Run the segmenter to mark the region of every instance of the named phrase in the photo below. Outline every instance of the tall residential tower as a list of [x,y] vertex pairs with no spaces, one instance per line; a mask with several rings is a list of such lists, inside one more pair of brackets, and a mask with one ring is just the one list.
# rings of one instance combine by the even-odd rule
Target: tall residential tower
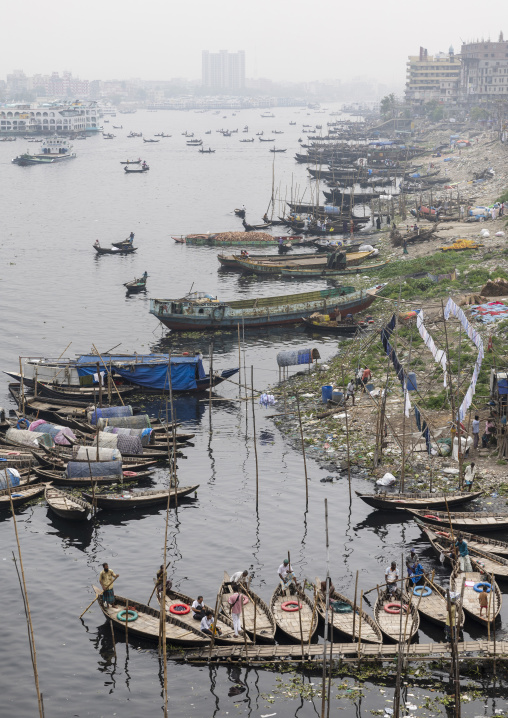
[[216,54],[206,50],[202,50],[202,85],[215,91],[232,92],[241,90],[245,88],[245,52],[241,50],[235,53],[230,53],[226,50],[222,50]]

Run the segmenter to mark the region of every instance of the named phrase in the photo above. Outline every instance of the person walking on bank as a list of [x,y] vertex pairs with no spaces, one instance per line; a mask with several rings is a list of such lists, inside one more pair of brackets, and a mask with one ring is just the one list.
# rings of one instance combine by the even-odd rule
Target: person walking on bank
[[475,417],[472,423],[473,443],[473,448],[476,452],[478,449],[479,443],[480,423],[479,419],[479,415],[475,415]]
[[109,567],[108,563],[103,563],[103,570],[100,574],[99,579],[101,586],[103,589],[102,600],[104,607],[108,608],[108,604],[112,607],[114,606],[116,601],[113,588],[112,587],[115,579],[119,577],[119,574],[115,574]]
[[346,396],[345,401],[347,402],[350,397],[352,400],[352,406],[355,406],[355,387],[353,381],[354,380],[350,380],[346,388]]

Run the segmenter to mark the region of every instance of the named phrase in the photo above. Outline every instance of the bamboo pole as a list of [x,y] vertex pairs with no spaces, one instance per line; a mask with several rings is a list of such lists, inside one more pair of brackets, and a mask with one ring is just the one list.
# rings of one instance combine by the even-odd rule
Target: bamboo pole
[[357,599],[357,594],[358,582],[359,572],[357,569],[356,573],[355,588],[354,598],[353,615],[353,630],[352,628],[353,636],[353,641],[355,638],[355,629],[356,621]]
[[116,643],[115,641],[113,624],[112,620],[110,617],[109,622],[111,631],[113,647],[115,657],[115,661],[117,658]]
[[341,369],[342,375],[342,381],[344,393],[344,409],[345,413],[346,433],[347,462],[348,470],[348,477],[349,497],[350,505],[352,501],[351,480],[350,450],[349,433],[348,411],[347,402],[345,398],[346,391],[346,387],[344,377],[344,369],[342,365]]
[[213,342],[211,342],[209,346],[209,355],[210,359],[209,360],[209,428],[210,434],[212,431],[212,397],[213,375]]
[[296,391],[296,396],[297,408],[299,424],[301,440],[302,448],[302,453],[303,457],[305,478],[306,500],[306,508],[308,508],[308,478],[306,460],[304,440],[302,424],[301,420],[301,416],[299,400],[299,395]]
[[213,631],[210,643],[209,652],[209,660],[213,649],[215,641],[215,636],[217,633],[216,627],[217,625],[218,607],[219,601],[219,594],[217,594],[216,599],[214,615],[214,631]]
[[255,414],[254,396],[253,377],[253,365],[251,365],[251,394],[252,406],[253,428],[253,438],[255,459],[256,473],[256,513],[258,512],[259,504],[259,474],[258,461],[257,446],[256,437]]
[[[105,369],[107,370],[107,367],[102,357],[98,351],[94,344],[92,344],[92,346],[96,353],[99,357],[101,360],[103,364]],[[122,405],[125,405],[120,393],[117,388],[115,382],[113,382],[113,385],[117,393],[119,398]]]
[[42,701],[42,696],[40,691],[35,642],[33,626],[28,596],[21,551],[13,501],[12,498],[10,483],[6,470],[5,469],[6,481],[10,503],[16,540],[23,587],[22,591],[23,599],[26,604],[27,621],[29,630],[29,640],[30,648],[33,660],[32,661],[35,685],[37,695],[39,712],[40,718],[44,718],[44,711]]
[[171,493],[171,482],[173,482],[174,488],[175,512],[178,513],[178,491],[176,471],[176,448],[177,444],[176,435],[176,424],[173,399],[172,378],[171,367],[170,365],[169,376],[169,391],[171,415],[172,437],[172,454],[170,466],[170,480],[169,493]]
[[358,649],[358,658],[360,661],[361,653],[361,633],[362,623],[363,601],[363,590],[361,590],[360,602],[359,623]]
[[[239,397],[241,397],[241,380],[242,382],[241,375],[241,340],[240,329],[240,325],[238,322],[237,326],[238,342],[238,350],[239,372],[238,380],[239,388]],[[245,381],[245,375],[244,377],[244,383]]]
[[322,689],[321,718],[324,718],[325,708],[325,702],[326,696],[325,691],[326,669],[326,644],[328,637],[328,613],[329,609],[330,587],[329,562],[329,544],[328,521],[328,509],[327,498],[324,499],[325,513],[325,535],[326,557],[326,581],[325,604],[325,626],[324,633],[323,656]]

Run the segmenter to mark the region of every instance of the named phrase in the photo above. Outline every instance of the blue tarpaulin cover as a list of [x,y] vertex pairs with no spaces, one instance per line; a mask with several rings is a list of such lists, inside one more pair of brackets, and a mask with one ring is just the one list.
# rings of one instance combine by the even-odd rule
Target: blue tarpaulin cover
[[[169,355],[159,354],[155,355],[139,355],[132,357],[109,355],[105,361],[108,370],[111,362],[112,371],[130,383],[152,389],[169,390],[168,365]],[[196,378],[202,379],[206,376],[200,356],[190,356],[188,357],[171,357],[171,377],[172,389],[176,391],[183,391],[195,389],[197,385]],[[99,358],[95,355],[84,355],[79,357],[76,363],[77,372],[80,377],[90,376],[97,372],[97,363]],[[105,369],[104,364],[99,360],[101,370]]]

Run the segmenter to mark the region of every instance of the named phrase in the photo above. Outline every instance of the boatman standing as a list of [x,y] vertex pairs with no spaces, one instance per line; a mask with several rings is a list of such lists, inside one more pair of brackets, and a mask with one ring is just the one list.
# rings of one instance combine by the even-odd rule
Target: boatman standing
[[231,615],[233,621],[234,633],[235,638],[239,636],[239,631],[242,630],[241,622],[242,606],[249,602],[248,597],[238,591],[238,585],[234,584],[233,586],[234,592],[229,596],[228,601],[230,607]]
[[102,600],[104,607],[108,608],[108,603],[112,608],[115,604],[115,598],[114,591],[112,587],[115,579],[119,577],[119,574],[115,574],[109,567],[108,563],[103,563],[103,570],[100,574],[99,579],[101,586],[103,589]]
[[245,571],[238,571],[233,574],[230,578],[230,582],[233,583],[245,583],[248,575],[248,570],[243,570]]

